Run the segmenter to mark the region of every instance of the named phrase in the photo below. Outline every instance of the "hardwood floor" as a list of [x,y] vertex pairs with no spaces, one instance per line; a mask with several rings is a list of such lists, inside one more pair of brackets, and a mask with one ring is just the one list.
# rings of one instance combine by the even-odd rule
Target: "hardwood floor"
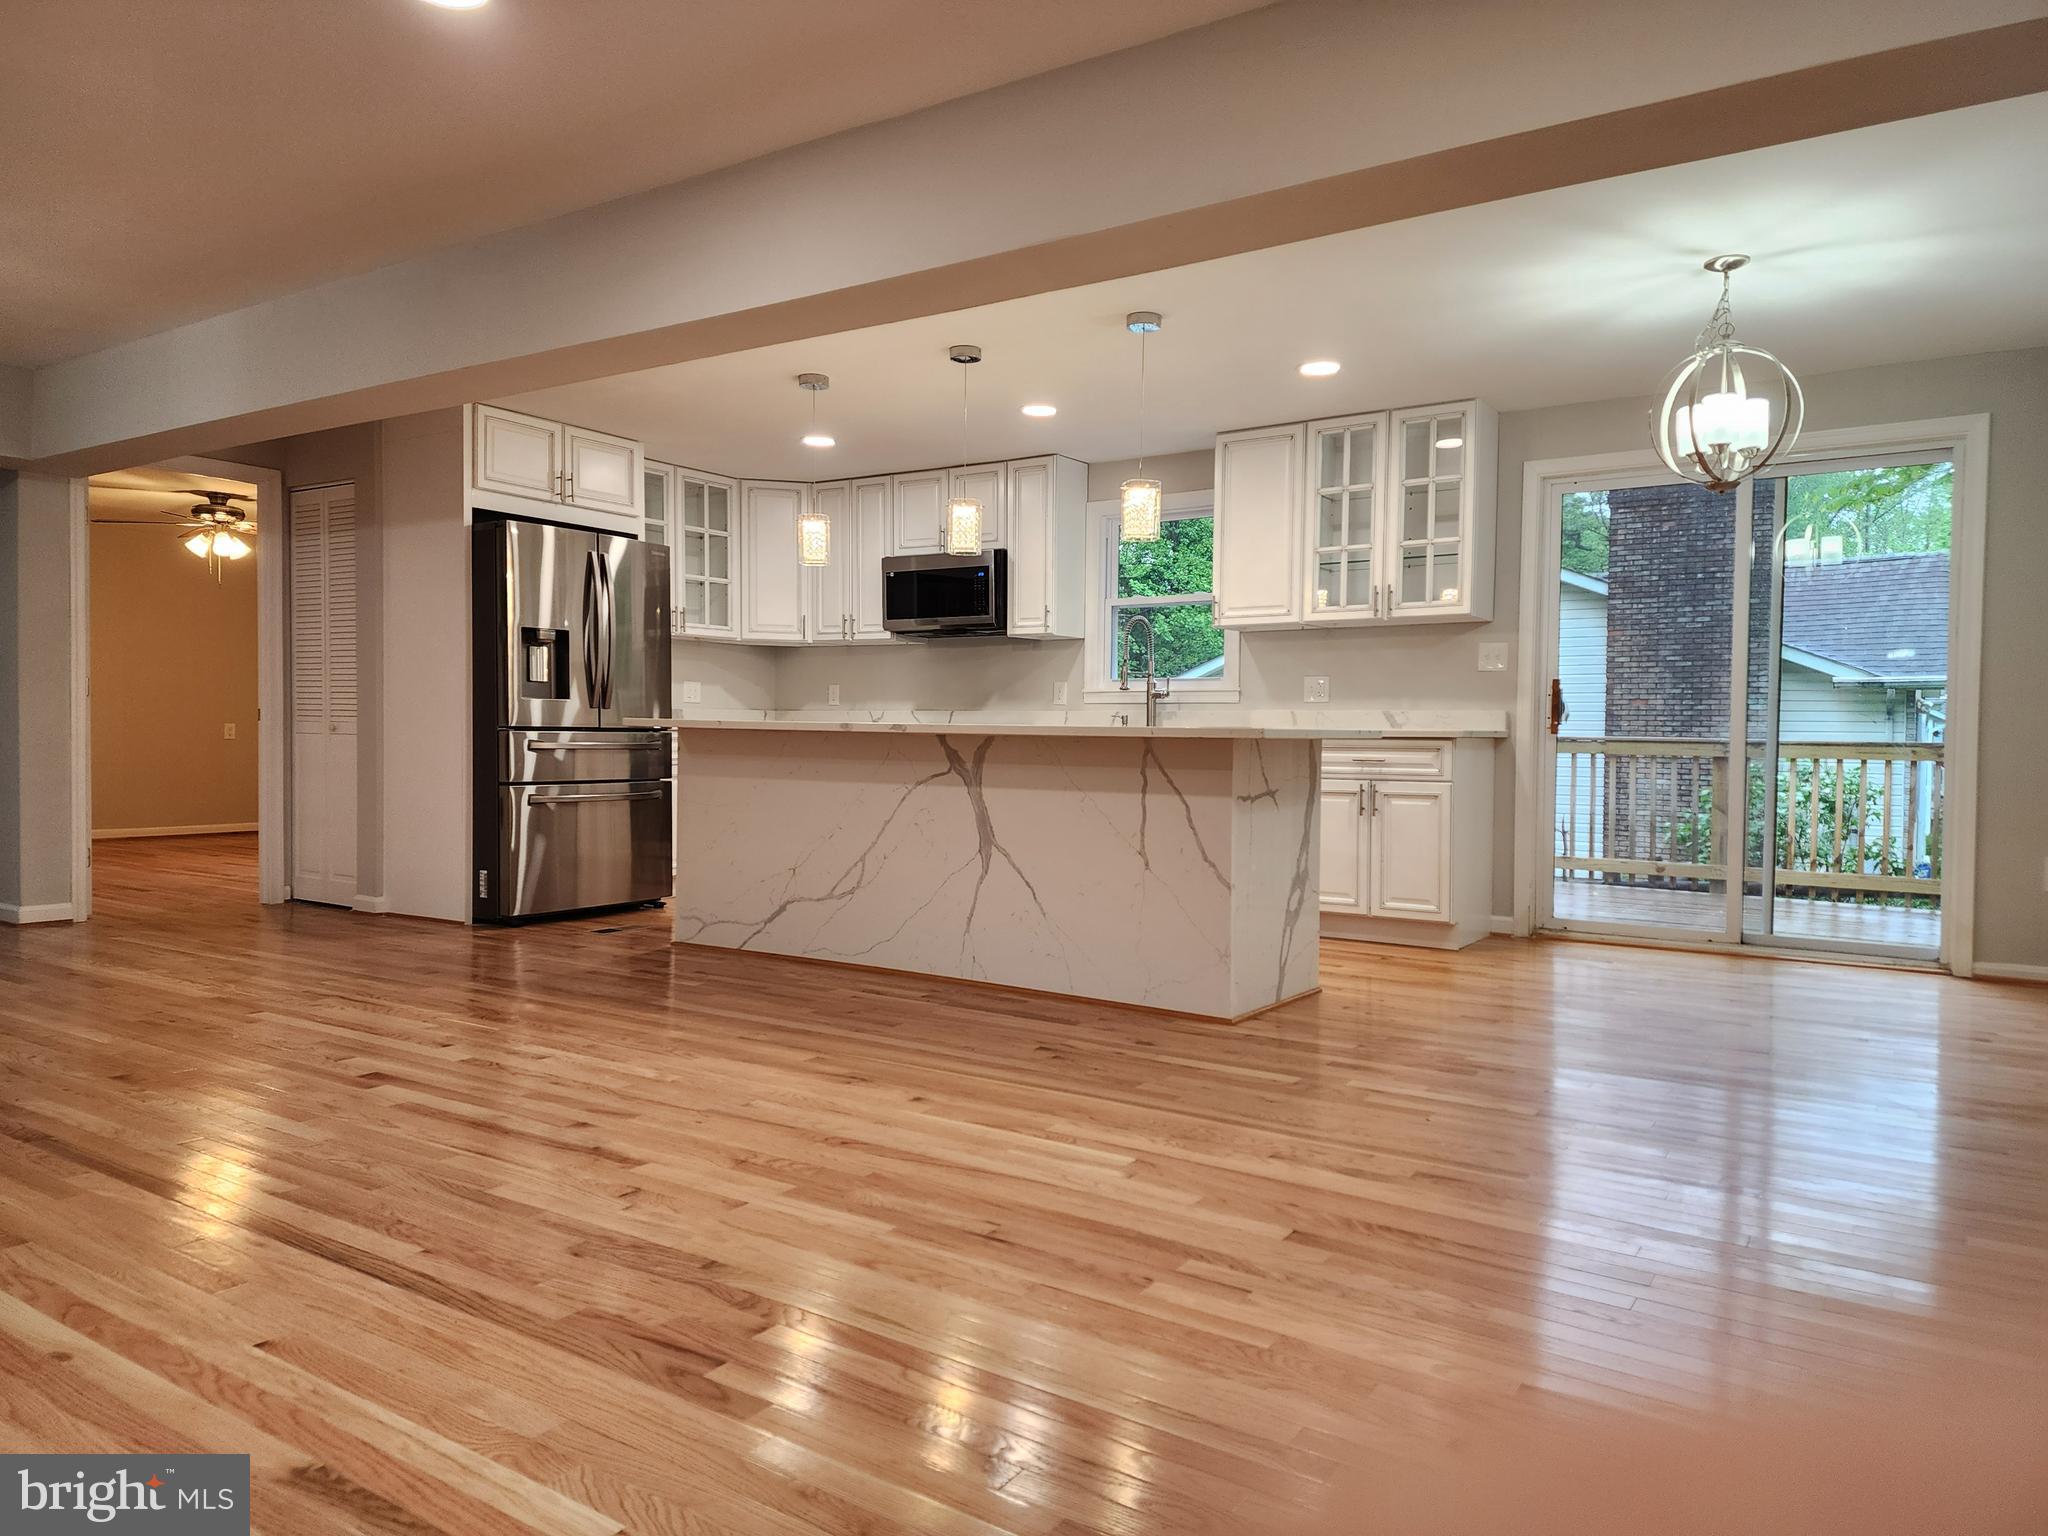
[[0,1450],[231,1450],[251,1453],[263,1531],[1229,1533],[1309,1520],[1338,1482],[1510,1426],[1686,1418],[1763,1399],[1907,1401],[1924,1386],[2038,1363],[2048,1294],[2048,989],[1736,958],[1494,940],[1457,955],[1325,943],[1323,993],[1235,1027],[768,958],[671,948],[663,913],[494,931],[257,903],[251,837],[101,845],[93,923],[0,932]]

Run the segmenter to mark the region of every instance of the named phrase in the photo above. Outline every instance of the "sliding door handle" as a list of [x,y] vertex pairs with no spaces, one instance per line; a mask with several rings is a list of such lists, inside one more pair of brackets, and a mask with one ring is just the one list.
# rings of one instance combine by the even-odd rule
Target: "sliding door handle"
[[1560,679],[1553,677],[1550,682],[1550,704],[1548,722],[1549,733],[1555,737],[1568,714]]

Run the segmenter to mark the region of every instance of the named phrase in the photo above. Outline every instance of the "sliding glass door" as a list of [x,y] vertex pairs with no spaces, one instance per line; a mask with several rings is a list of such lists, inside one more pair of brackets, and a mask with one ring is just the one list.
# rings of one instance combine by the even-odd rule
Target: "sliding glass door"
[[1795,473],[1716,494],[1672,477],[1624,476],[1553,484],[1547,510],[1555,531],[1550,727],[1542,801],[1553,809],[1538,920],[1550,928],[1720,943],[1757,943],[1932,958],[1940,942],[1942,747],[1946,702],[1949,463],[1928,458],[1801,465]]

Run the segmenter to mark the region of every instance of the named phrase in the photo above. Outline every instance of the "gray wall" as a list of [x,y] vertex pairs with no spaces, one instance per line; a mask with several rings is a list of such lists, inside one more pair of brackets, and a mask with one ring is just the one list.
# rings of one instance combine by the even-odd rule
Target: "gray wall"
[[24,909],[55,908],[70,916],[72,840],[71,604],[72,600],[71,485],[67,479],[0,472],[0,906],[11,921]]

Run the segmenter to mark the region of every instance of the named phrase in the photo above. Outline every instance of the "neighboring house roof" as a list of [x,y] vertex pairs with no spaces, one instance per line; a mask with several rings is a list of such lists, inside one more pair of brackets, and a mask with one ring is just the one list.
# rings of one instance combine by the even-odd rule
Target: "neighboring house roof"
[[1894,684],[1922,684],[1947,678],[1949,555],[1943,552],[1870,556],[1811,566],[1791,566],[1786,570],[1782,640],[1787,647],[1806,651]]
[[[1818,566],[1797,566],[1787,569],[1781,642],[1787,660],[1830,675],[1838,683],[1924,685],[1946,680],[1948,624],[1948,552],[1858,557]],[[1561,570],[1561,584],[1604,598],[1609,594],[1606,577]]]

